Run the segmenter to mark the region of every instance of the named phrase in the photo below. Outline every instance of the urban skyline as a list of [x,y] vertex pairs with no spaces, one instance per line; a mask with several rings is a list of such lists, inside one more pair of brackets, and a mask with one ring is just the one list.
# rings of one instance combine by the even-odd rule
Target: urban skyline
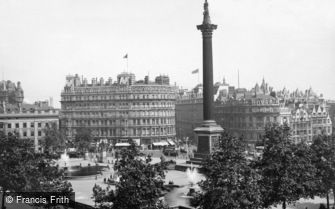
[[[3,31],[0,36],[0,66],[4,80],[21,81],[28,103],[53,97],[56,108],[60,106],[60,92],[64,84],[64,77],[69,74],[79,74],[88,78],[97,77],[114,77],[126,69],[126,62],[123,58],[124,54],[129,54],[129,70],[139,77],[143,77],[148,74],[152,77],[161,74],[169,74],[171,82],[190,89],[198,83],[198,77],[190,73],[197,68],[201,70],[201,46],[200,35],[194,32],[195,26],[201,19],[202,6],[196,2],[185,1],[181,2],[145,1],[139,2],[129,1],[114,1],[97,3],[92,1],[63,1],[51,2],[33,1],[28,3],[4,1],[0,3],[1,18],[0,25]],[[237,71],[240,71],[240,87],[250,88],[263,77],[277,90],[285,87],[292,90],[313,88],[317,93],[321,93],[328,99],[335,99],[335,93],[331,91],[335,83],[331,79],[334,75],[335,64],[332,58],[335,51],[334,37],[335,31],[332,26],[335,22],[334,2],[310,0],[306,2],[297,1],[259,1],[253,4],[243,1],[211,1],[212,17],[219,26],[214,39],[213,51],[214,61],[214,81],[221,81],[224,76],[231,85],[237,86]],[[41,92],[40,86],[49,86]],[[190,13],[185,15],[186,9]]]
[[[335,62],[331,59],[335,51],[333,37],[335,31],[332,25],[335,15],[329,5],[312,0],[259,0],[250,3],[245,0],[229,0],[211,5],[207,0],[203,0],[201,11],[193,2],[172,0],[168,2],[155,0],[120,1],[64,0],[57,1],[33,0],[33,3],[6,0],[0,4],[0,29],[3,25],[4,35],[0,32],[0,69],[3,75],[0,84],[0,188],[0,207],[4,209],[19,206],[30,207],[107,208],[115,209],[130,208],[174,209],[181,208],[287,208],[308,207],[331,208],[330,200],[335,187],[335,137],[334,133],[335,107],[335,94],[332,90]],[[52,202],[55,191],[68,202]],[[202,14],[201,20],[192,20],[194,10]],[[196,40],[190,30],[202,33]],[[28,202],[14,201],[21,197],[32,200]],[[42,194],[50,200],[40,201]]]

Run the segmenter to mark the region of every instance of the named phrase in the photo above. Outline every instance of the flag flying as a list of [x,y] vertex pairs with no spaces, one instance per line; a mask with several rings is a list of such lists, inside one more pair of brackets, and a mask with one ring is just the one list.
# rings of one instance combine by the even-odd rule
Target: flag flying
[[127,54],[123,56],[124,59],[128,59],[128,54]]
[[197,70],[192,71],[192,75],[193,74],[199,73],[199,69],[195,69]]

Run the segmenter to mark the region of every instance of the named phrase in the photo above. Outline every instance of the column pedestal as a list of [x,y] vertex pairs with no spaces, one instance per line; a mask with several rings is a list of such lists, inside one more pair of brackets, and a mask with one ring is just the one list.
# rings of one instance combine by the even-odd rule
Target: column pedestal
[[203,160],[211,154],[217,147],[217,145],[219,138],[224,130],[224,129],[213,120],[207,120],[203,122],[201,126],[194,129],[195,135],[196,133],[197,143],[197,151],[194,155],[194,158],[191,158],[190,163],[197,164],[201,164]]

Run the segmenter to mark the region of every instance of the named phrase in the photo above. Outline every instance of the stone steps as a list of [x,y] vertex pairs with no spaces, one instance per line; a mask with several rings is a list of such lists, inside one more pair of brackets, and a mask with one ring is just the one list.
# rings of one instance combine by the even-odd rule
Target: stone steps
[[198,152],[194,153],[194,158],[199,158],[206,159],[209,155],[210,154],[197,153]]
[[192,158],[188,161],[185,162],[188,164],[194,164],[201,165],[202,164],[204,159],[202,158]]

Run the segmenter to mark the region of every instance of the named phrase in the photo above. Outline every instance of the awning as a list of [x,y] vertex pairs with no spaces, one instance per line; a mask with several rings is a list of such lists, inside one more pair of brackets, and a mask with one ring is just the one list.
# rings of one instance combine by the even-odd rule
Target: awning
[[175,144],[171,139],[167,139],[167,140],[169,144],[174,146]]
[[76,152],[76,148],[68,148],[68,152]]
[[153,145],[156,146],[168,146],[169,145],[166,141],[162,141],[160,142],[153,142]]
[[140,139],[133,139],[133,143],[134,142],[136,146],[140,146]]
[[116,143],[115,146],[118,147],[126,146],[130,146],[130,144],[128,143]]

